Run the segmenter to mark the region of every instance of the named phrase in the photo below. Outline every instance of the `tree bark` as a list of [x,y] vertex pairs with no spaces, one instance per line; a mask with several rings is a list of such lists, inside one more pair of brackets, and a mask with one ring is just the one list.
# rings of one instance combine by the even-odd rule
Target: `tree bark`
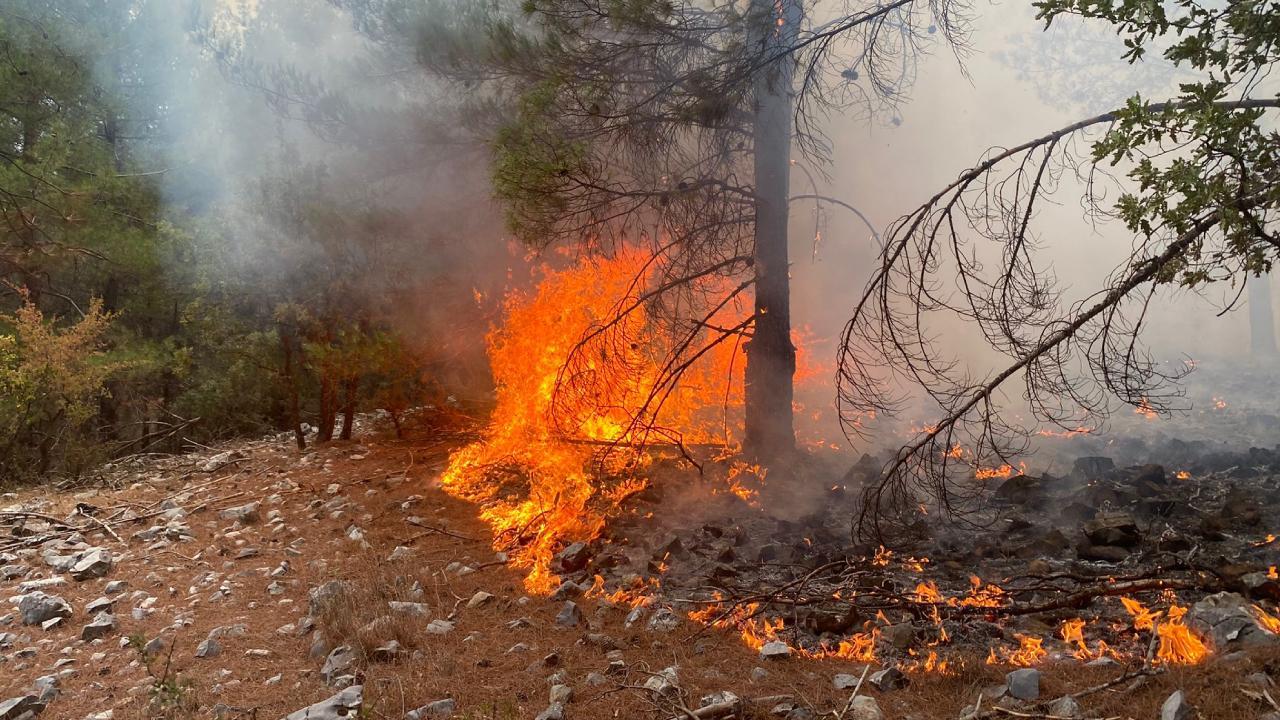
[[1269,274],[1264,276],[1248,278],[1248,297],[1247,301],[1251,334],[1251,351],[1254,358],[1273,358],[1278,354],[1276,340],[1270,278]]
[[344,381],[343,421],[340,436],[340,440],[350,440],[353,432],[355,411],[357,402],[359,381],[359,377],[351,377]]
[[[744,452],[767,467],[785,456],[796,447],[792,407],[796,351],[791,341],[789,297],[788,208],[793,100],[792,95],[793,57],[788,54],[760,71],[755,81],[754,135],[755,223],[754,263],[755,281],[755,319],[752,339],[744,346],[747,358],[745,373],[745,427]],[[765,36],[757,40],[762,54],[768,58],[794,43],[801,15],[800,0],[753,0],[753,14],[765,21],[758,25]]]
[[330,374],[327,370],[322,369],[319,381],[319,415],[317,437],[317,443],[327,443],[333,439],[333,432],[336,419],[336,393],[335,384]]
[[300,401],[294,367],[294,336],[292,330],[287,327],[286,323],[281,322],[278,326],[278,332],[282,347],[283,355],[283,364],[282,373],[284,377],[289,406],[289,420],[294,433],[297,446],[301,451],[306,449],[305,434],[302,429],[301,422]]

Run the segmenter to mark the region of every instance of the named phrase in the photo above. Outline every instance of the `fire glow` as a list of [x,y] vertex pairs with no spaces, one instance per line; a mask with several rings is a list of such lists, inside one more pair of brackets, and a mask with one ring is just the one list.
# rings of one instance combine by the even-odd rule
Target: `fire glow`
[[[642,489],[647,483],[640,475],[648,458],[632,446],[655,439],[652,428],[662,427],[683,442],[725,442],[726,414],[741,406],[740,383],[731,382],[741,368],[740,349],[731,341],[709,347],[702,361],[691,367],[678,387],[673,387],[656,413],[649,406],[653,387],[660,381],[661,362],[673,349],[639,302],[633,311],[616,318],[620,304],[633,302],[654,264],[651,257],[638,251],[625,251],[612,258],[590,257],[563,271],[544,267],[542,280],[532,294],[513,292],[505,300],[503,325],[488,333],[487,350],[496,387],[496,404],[483,439],[454,453],[441,479],[444,490],[482,505],[481,517],[493,527],[498,548],[508,551],[514,564],[529,569],[526,585],[531,592],[549,593],[559,582],[549,567],[562,542],[594,540],[625,497]],[[564,383],[566,363],[576,347],[581,360],[571,393]],[[611,321],[615,324],[594,343],[582,344],[592,331]],[[724,323],[735,324],[727,315],[743,311],[727,302]],[[599,462],[601,447],[611,447],[604,463]],[[636,421],[646,413],[655,414],[642,426]],[[624,336],[630,342],[611,342]]]
[[[645,295],[658,280],[663,258],[635,248],[621,249],[611,257],[589,255],[566,268],[541,267],[541,280],[533,292],[511,292],[504,301],[502,325],[487,334],[487,352],[496,388],[496,404],[482,439],[454,453],[441,479],[444,490],[482,505],[481,517],[495,530],[495,547],[508,553],[513,565],[529,570],[525,585],[531,592],[550,593],[560,581],[550,567],[561,545],[594,540],[628,497],[646,488],[644,472],[652,460],[645,447],[701,445],[720,446],[722,459],[736,455],[742,420],[743,332],[715,333],[706,328],[747,328],[750,309],[738,292],[744,287],[731,278],[707,276],[695,288],[710,312],[698,325],[704,329],[689,337],[650,314]],[[735,463],[725,490],[750,503],[765,478],[759,468]],[[797,348],[797,383],[830,376],[813,365],[802,331],[792,334]],[[671,375],[673,364],[686,366],[676,378]]]

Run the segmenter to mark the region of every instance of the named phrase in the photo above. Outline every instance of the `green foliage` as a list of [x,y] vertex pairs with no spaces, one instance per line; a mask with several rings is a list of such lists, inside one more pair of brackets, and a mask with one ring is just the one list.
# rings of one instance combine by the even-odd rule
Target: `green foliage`
[[1252,96],[1260,87],[1256,79],[1266,75],[1280,56],[1280,3],[1270,0],[1247,0],[1225,4],[1184,0],[1165,4],[1143,0],[1043,0],[1034,4],[1048,24],[1057,16],[1070,13],[1110,22],[1125,41],[1125,59],[1137,63],[1155,47],[1173,65],[1193,69],[1200,79],[1181,84],[1178,97],[1159,104],[1135,94],[1115,115],[1112,128],[1094,146],[1094,160],[1125,167],[1136,188],[1118,199],[1117,212],[1130,230],[1147,238],[1163,230],[1176,234],[1198,233],[1207,219],[1215,223],[1221,239],[1212,244],[1200,240],[1161,271],[1159,281],[1192,287],[1232,279],[1237,271],[1263,275],[1271,270],[1277,248],[1267,214],[1280,205],[1280,134],[1264,118],[1280,106],[1280,95]]
[[97,412],[96,401],[104,395],[106,380],[123,366],[108,361],[101,345],[111,319],[94,300],[84,318],[62,329],[52,324],[33,303],[26,302],[14,314],[0,316],[0,477],[23,478],[56,470],[78,473],[95,460],[101,459],[96,432],[91,422]]
[[[203,37],[205,17],[184,0],[14,0],[0,6],[0,283],[0,332],[0,477],[34,479],[49,473],[80,474],[95,462],[115,456],[182,449],[182,437],[204,442],[289,429],[295,392],[302,423],[340,408],[402,410],[420,402],[423,369],[386,322],[396,303],[417,294],[424,277],[407,278],[410,261],[424,255],[419,218],[395,211],[399,196],[382,203],[378,194],[406,186],[407,137],[351,136],[374,112],[291,66],[261,67],[233,53],[203,56],[209,66],[195,67],[190,42]],[[221,172],[183,141],[188,125],[203,109],[175,105],[168,90],[173,78],[221,69],[246,86],[272,86],[282,95],[308,98],[317,137],[359,145],[358,154],[394,152],[394,163],[371,159],[357,186],[311,152],[303,164],[294,127],[264,164],[250,198],[208,189],[203,174]],[[400,34],[449,3],[396,0],[338,0],[373,42],[354,63],[360,76],[402,77],[414,58]],[[286,374],[278,308],[296,308],[285,323],[299,335],[293,367]],[[264,6],[261,31],[284,19],[303,24],[324,15]],[[487,15],[497,3],[470,3],[458,21]],[[297,38],[265,37],[263,43],[303,42],[313,28],[289,26]],[[462,32],[450,52],[465,52]]]
[[581,177],[585,173],[586,149],[583,143],[570,141],[554,121],[559,82],[546,81],[530,89],[521,99],[514,119],[500,128],[494,140],[493,181],[496,195],[504,201],[508,229],[531,245],[543,246],[555,238],[555,228],[567,212],[575,177]]
[[158,658],[148,653],[146,648],[148,643],[147,637],[139,632],[127,637],[127,646],[136,652],[139,660],[146,668],[151,678],[151,686],[149,690],[149,716],[161,718],[165,720],[182,720],[195,717],[200,705],[195,697],[193,681],[178,674],[172,667],[172,659],[175,643],[167,643],[168,650],[158,671],[156,667]]

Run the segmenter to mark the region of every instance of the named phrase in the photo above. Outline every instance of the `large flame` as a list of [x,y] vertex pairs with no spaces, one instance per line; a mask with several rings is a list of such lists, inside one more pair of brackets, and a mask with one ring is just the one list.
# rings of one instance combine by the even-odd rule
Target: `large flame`
[[[531,570],[526,583],[531,591],[548,592],[558,582],[549,565],[562,542],[594,539],[623,498],[645,486],[637,472],[647,460],[631,446],[651,441],[726,442],[726,428],[736,427],[735,412],[741,406],[740,349],[732,339],[707,348],[684,374],[679,384],[663,389],[664,364],[681,355],[639,299],[656,264],[651,256],[632,248],[610,257],[586,257],[569,269],[542,268],[543,278],[532,294],[514,292],[505,299],[503,324],[488,334],[488,354],[496,387],[496,405],[483,439],[453,454],[441,481],[447,491],[482,504],[482,518],[494,528],[499,546],[511,552],[513,563]],[[717,321],[731,324],[742,309],[729,302]],[[697,344],[685,349],[687,357],[705,348]]]
[[[529,569],[527,587],[532,592],[548,592],[559,582],[550,565],[563,543],[594,540],[625,498],[645,487],[644,471],[650,460],[641,447],[711,445],[723,448],[722,458],[734,455],[741,434],[746,331],[751,313],[738,278],[705,274],[684,287],[679,300],[653,292],[666,286],[663,255],[628,246],[609,256],[585,255],[569,268],[541,267],[541,280],[533,292],[513,292],[505,299],[502,324],[488,333],[487,350],[496,387],[496,405],[483,438],[455,453],[441,479],[445,490],[483,505],[482,518],[494,528],[499,549],[508,550],[515,565]],[[808,328],[796,332],[798,382],[830,377],[812,361]],[[756,489],[743,485],[743,480],[763,481],[763,469],[743,464],[730,476],[727,490],[750,502]],[[809,439],[812,448],[831,444]]]

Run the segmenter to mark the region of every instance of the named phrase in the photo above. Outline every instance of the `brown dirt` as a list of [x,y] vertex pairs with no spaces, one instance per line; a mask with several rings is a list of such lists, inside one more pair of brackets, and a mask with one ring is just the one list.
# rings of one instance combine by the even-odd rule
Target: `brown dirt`
[[[234,709],[228,716],[272,720],[333,694],[318,676],[322,658],[310,658],[311,637],[276,630],[306,615],[309,589],[331,579],[348,580],[357,591],[344,611],[320,619],[331,634],[366,649],[395,636],[407,650],[404,661],[363,665],[366,704],[370,718],[403,718],[405,712],[435,699],[455,697],[460,718],[531,718],[548,705],[548,675],[563,669],[576,693],[565,714],[572,720],[672,717],[670,709],[655,707],[644,692],[616,684],[590,688],[583,679],[608,665],[604,649],[585,640],[589,632],[608,634],[621,649],[630,670],[622,685],[640,685],[648,673],[676,664],[691,708],[704,693],[728,689],[745,698],[786,695],[819,713],[840,708],[849,696],[831,685],[835,673],[860,674],[862,667],[849,662],[805,660],[763,661],[731,632],[707,630],[688,623],[672,634],[623,627],[626,609],[587,599],[579,601],[593,628],[563,629],[553,623],[561,602],[524,596],[521,571],[495,564],[488,531],[473,505],[451,498],[432,484],[449,451],[447,443],[377,439],[359,445],[338,443],[302,454],[284,444],[262,442],[239,445],[249,456],[236,466],[207,475],[188,465],[183,472],[147,473],[127,487],[77,494],[24,490],[19,500],[47,499],[55,516],[69,512],[78,500],[104,507],[152,507],[195,486],[195,498],[183,501],[195,540],[148,553],[144,544],[94,540],[125,556],[107,577],[52,589],[72,603],[77,615],[54,631],[17,627],[3,628],[31,638],[17,645],[41,648],[34,658],[0,663],[0,699],[21,694],[59,658],[72,658],[77,672],[41,718],[77,720],[113,708],[116,718],[156,717],[147,707],[148,672],[136,651],[119,646],[125,636],[163,637],[173,643],[170,675],[190,685],[184,694],[198,709],[174,717],[212,717],[216,703]],[[1250,672],[1277,673],[1280,652],[1169,670],[1131,687],[1127,684],[1080,700],[1089,717],[1152,719],[1169,693],[1182,687],[1205,719],[1256,720],[1267,708],[1239,691]],[[883,694],[869,689],[889,718],[954,718],[986,688],[999,684],[1009,668],[989,667],[977,655],[951,676],[915,675],[909,688]],[[457,629],[444,636],[427,635],[420,621],[361,631],[388,599],[401,597],[416,578],[436,618],[456,614]],[[116,603],[117,633],[88,645],[78,639],[84,607],[111,580],[127,580],[131,589]],[[1090,668],[1066,661],[1043,666],[1043,697],[1051,698],[1102,683],[1124,672],[1122,668]],[[262,515],[279,508],[289,529],[274,534],[263,521],[235,534],[217,510],[263,499]],[[194,659],[195,648],[215,626],[247,624],[245,637],[223,639],[221,657]],[[326,489],[336,482],[354,506],[336,518],[308,507],[331,499]],[[130,616],[132,591],[156,595],[155,613],[139,621]],[[268,594],[269,572],[287,558],[291,564],[282,596]],[[465,603],[479,589],[497,596],[492,604],[469,610]],[[386,559],[397,544],[415,548],[413,559],[394,563]],[[455,560],[482,569],[462,577],[442,570]],[[412,514],[465,539],[406,524]],[[344,535],[353,521],[366,532],[367,549]],[[233,584],[231,596],[216,603],[209,598],[224,579]],[[240,544],[261,548],[256,558],[233,560]],[[125,538],[149,525],[145,523],[115,528]],[[288,557],[285,547],[301,537],[301,557]],[[524,616],[531,626],[512,630],[506,624]],[[16,593],[17,581],[0,586],[6,598]],[[750,680],[756,666],[769,670],[764,680]],[[217,581],[197,586],[201,575],[217,572]],[[249,649],[270,651],[266,658],[245,655]],[[508,653],[518,642],[528,646],[528,652]],[[293,490],[273,487],[284,480],[297,484]],[[553,668],[542,661],[553,652],[558,658]],[[107,655],[100,664],[89,660],[96,651]],[[151,660],[159,673],[168,657]],[[752,713],[768,718],[768,706]],[[423,498],[402,508],[413,494]],[[278,492],[279,504],[264,501]]]

